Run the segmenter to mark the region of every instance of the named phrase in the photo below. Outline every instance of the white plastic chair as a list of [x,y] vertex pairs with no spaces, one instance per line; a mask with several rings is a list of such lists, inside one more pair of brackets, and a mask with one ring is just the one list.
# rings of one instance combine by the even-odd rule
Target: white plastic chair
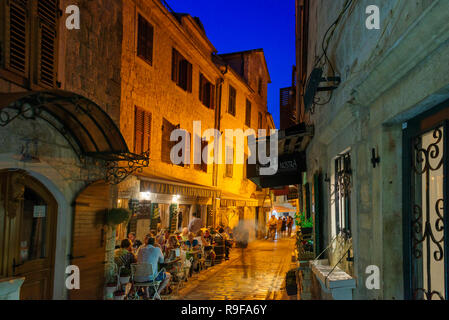
[[[153,300],[156,298],[162,299],[161,298],[158,292],[159,287],[162,281],[157,281],[155,280],[160,274],[165,272],[165,269],[163,268],[158,272],[156,276],[154,276],[152,264],[144,263],[135,263],[131,264],[131,268],[132,284],[135,290],[142,287],[145,288],[146,293],[149,298],[149,287],[152,287],[156,293],[153,296]],[[144,282],[136,282],[135,277],[150,279],[154,279]]]

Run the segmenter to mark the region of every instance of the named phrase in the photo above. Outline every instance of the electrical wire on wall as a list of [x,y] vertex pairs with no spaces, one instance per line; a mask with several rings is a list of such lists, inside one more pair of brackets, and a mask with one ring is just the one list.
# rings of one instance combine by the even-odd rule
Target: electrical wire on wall
[[[333,37],[338,26],[342,21],[342,19],[349,8],[353,7],[357,0],[346,0],[343,7],[335,21],[332,23],[326,31],[322,40],[321,46],[322,52],[320,56],[315,60],[314,68],[320,67],[324,69],[324,66],[328,65],[328,71],[331,72],[329,76],[335,77],[335,69],[329,57],[328,52],[329,45]],[[313,106],[311,108],[311,112],[313,115],[315,105],[323,105],[328,104],[331,100],[333,95],[333,91],[331,91],[327,100],[323,102],[320,102],[320,98],[315,98]],[[311,75],[309,77],[306,83],[308,83],[310,79]]]

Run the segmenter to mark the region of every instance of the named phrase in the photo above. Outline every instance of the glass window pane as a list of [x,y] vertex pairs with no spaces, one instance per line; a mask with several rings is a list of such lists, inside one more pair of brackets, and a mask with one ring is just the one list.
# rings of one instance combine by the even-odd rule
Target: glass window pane
[[47,204],[39,195],[29,188],[25,188],[22,220],[21,222],[19,238],[20,256],[20,263],[38,259],[45,258],[47,254],[46,249],[46,235],[47,213]]

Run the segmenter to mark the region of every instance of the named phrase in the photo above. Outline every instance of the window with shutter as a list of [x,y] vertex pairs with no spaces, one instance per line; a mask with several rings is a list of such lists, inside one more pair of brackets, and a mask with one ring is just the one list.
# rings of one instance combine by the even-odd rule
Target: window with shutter
[[154,31],[154,27],[143,17],[140,14],[138,17],[138,36],[137,51],[137,55],[144,60],[149,64],[152,65],[153,59],[153,49]]
[[200,101],[207,107],[213,109],[214,107],[215,87],[212,83],[208,81],[206,77],[204,77],[204,75],[200,73],[199,94]]
[[0,2],[4,9],[4,22],[5,31],[3,59],[2,67],[10,72],[7,76],[9,80],[25,87],[31,88],[35,85],[46,88],[51,88],[55,87],[57,78],[57,34],[59,11],[59,0],[9,0]]
[[262,129],[262,113],[259,112],[258,115],[258,129]]
[[177,50],[173,48],[172,55],[172,80],[180,87],[185,91],[192,92],[192,64],[181,55]]
[[228,177],[233,177],[233,163],[234,157],[233,148],[229,146],[227,146],[226,149],[226,169],[225,176]]
[[[161,149],[161,160],[162,162],[172,164],[172,162],[170,158],[170,154],[171,150],[178,142],[179,141],[170,141],[170,138],[171,134],[174,130],[179,128],[179,126],[174,125],[164,118],[163,120],[162,133],[162,137],[161,142],[162,140]],[[185,165],[186,164],[182,163],[178,166],[184,167]],[[179,155],[182,156],[182,154]]]
[[28,72],[28,65],[29,61],[28,57],[29,35],[29,22],[27,16],[27,0],[11,0],[5,2],[5,22],[6,36],[4,57],[5,55],[4,67],[22,76],[27,76]]
[[144,116],[144,111],[139,108],[135,107],[135,116],[134,147],[134,153],[139,154],[143,153],[143,144]]
[[135,107],[135,116],[134,139],[134,153],[138,154],[142,154],[144,152],[150,151],[151,135],[151,121],[152,117],[151,113],[147,112],[140,108]]
[[236,89],[229,85],[229,98],[228,109],[228,113],[232,114],[234,117],[236,114]]
[[208,150],[208,142],[203,140],[201,140],[201,163],[199,164],[195,164],[194,167],[197,170],[199,170],[207,173],[207,162],[204,162],[203,159],[203,153],[206,152],[207,154]]
[[55,86],[56,78],[56,58],[57,54],[56,49],[56,39],[57,33],[56,33],[58,13],[58,0],[39,0],[37,9],[39,22],[38,41],[38,63],[37,67],[38,71],[38,84],[51,88]]
[[250,127],[251,125],[251,102],[248,100],[246,100],[246,107],[245,122],[246,126]]

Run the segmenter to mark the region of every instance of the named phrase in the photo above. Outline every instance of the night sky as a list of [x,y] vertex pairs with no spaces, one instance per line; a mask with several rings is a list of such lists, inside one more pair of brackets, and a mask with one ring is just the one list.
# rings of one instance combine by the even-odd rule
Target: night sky
[[260,48],[264,50],[272,82],[268,87],[268,111],[272,114],[277,128],[279,128],[279,89],[291,85],[292,67],[295,63],[295,0],[289,0],[206,0],[167,0],[168,5],[176,12],[185,13],[199,17],[205,28],[207,36],[219,53],[226,53]]

